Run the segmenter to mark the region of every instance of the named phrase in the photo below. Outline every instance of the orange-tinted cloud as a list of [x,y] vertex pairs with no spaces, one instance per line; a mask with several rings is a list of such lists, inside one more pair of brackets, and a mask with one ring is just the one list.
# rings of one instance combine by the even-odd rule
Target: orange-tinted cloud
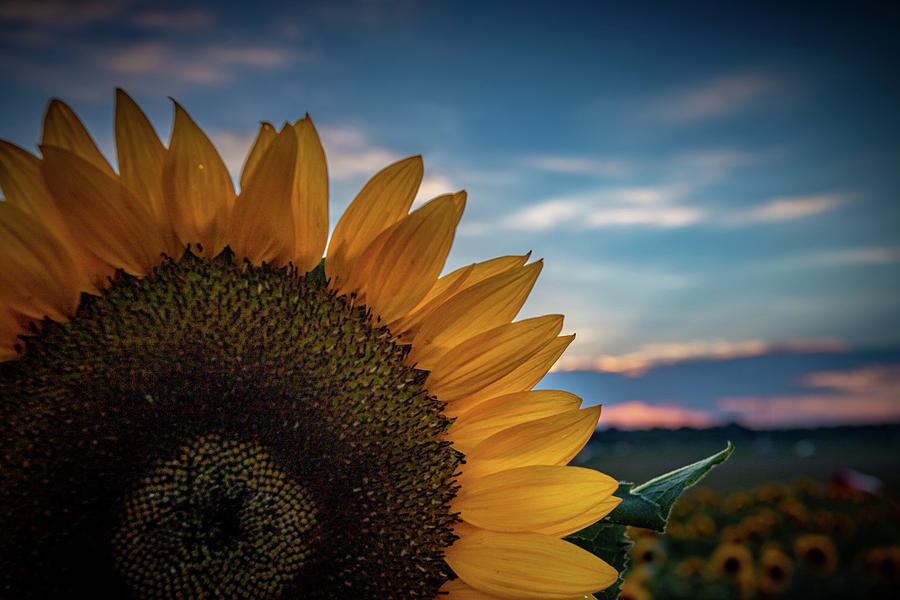
[[638,429],[661,428],[674,429],[682,427],[702,428],[716,426],[719,422],[715,416],[704,411],[694,410],[672,405],[650,405],[640,401],[636,400],[603,407],[599,424],[600,428],[616,427],[622,429]]
[[723,360],[761,356],[778,353],[796,353],[837,352],[843,349],[839,341],[829,339],[797,339],[780,342],[769,342],[761,340],[750,340],[734,342],[718,340],[714,341],[702,340],[680,343],[667,343],[649,344],[633,352],[621,355],[604,355],[597,357],[563,357],[554,368],[553,371],[567,371],[584,370],[619,373],[634,377],[640,376],[657,366],[670,365],[692,360]]
[[798,426],[900,422],[900,365],[875,365],[847,371],[823,371],[810,374],[803,378],[803,383],[812,388],[819,388],[823,391],[799,395],[785,395],[723,398],[719,403],[719,409],[735,414],[741,423],[750,427],[764,428]]

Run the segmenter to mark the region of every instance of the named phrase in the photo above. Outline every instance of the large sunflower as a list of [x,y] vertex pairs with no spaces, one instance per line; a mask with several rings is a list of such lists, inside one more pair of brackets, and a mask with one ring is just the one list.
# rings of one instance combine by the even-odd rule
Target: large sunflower
[[187,598],[582,598],[613,583],[618,575],[607,563],[560,538],[599,520],[617,504],[615,480],[592,470],[565,466],[591,436],[600,407],[579,408],[580,398],[562,391],[530,391],[568,345],[559,314],[514,321],[542,266],[524,256],[503,256],[440,276],[465,204],[464,192],[441,196],[409,213],[423,173],[419,156],[400,161],[375,174],[340,218],[322,262],[328,233],[327,176],[324,152],[309,117],[276,129],[264,123],[242,170],[239,195],[210,140],[178,104],[168,149],[133,100],[119,90],[114,121],[119,174],[115,173],[72,110],[53,100],[45,117],[40,157],[0,141],[0,334],[3,448],[0,523],[3,538],[0,577],[4,597],[62,597],[81,592],[90,597]]

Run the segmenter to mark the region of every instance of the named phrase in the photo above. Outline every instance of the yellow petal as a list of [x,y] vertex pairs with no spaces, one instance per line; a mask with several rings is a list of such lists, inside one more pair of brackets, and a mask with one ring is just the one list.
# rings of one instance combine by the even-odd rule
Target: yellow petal
[[558,522],[550,526],[535,529],[535,533],[540,533],[557,537],[563,537],[581,530],[599,521],[615,509],[621,501],[621,498],[610,496],[584,512],[574,516],[569,519]]
[[80,281],[79,272],[65,249],[48,230],[21,210],[6,202],[0,202],[0,300],[14,310],[39,320],[46,316],[58,321],[64,321],[75,314],[80,296],[79,285]]
[[488,400],[479,404],[471,410],[459,415],[453,423],[447,436],[459,451],[467,453],[476,445],[497,432],[521,423],[538,419],[579,408],[582,399],[569,392],[554,390],[534,390],[503,395]]
[[599,558],[573,544],[555,537],[531,533],[500,533],[471,528],[459,527],[460,538],[446,550],[445,560],[459,577],[471,587],[500,598],[547,600],[565,600],[589,594],[612,585],[618,578],[617,571]]
[[324,151],[312,121],[308,116],[298,121],[293,126],[297,136],[297,160],[294,178],[294,190],[291,198],[293,209],[294,239],[293,261],[301,273],[309,272],[320,262],[324,252],[328,234],[328,177]]
[[30,320],[19,312],[14,310],[4,302],[0,302],[0,362],[17,359],[20,355],[16,348],[17,346],[21,346],[22,341],[18,336],[27,334],[26,324]]
[[68,226],[53,197],[47,188],[41,170],[41,163],[40,159],[19,147],[4,141],[0,140],[0,184],[6,201],[20,209],[48,229],[59,242],[66,248],[82,275],[81,291],[95,294],[99,293],[103,282],[116,271],[113,267],[102,261],[89,251]]
[[465,206],[465,192],[435,198],[410,214],[386,232],[379,252],[373,255],[369,274],[361,289],[366,303],[386,323],[403,315],[419,302],[433,285],[443,267],[452,244],[455,229]]
[[462,481],[513,468],[534,465],[565,465],[583,448],[595,429],[600,415],[600,405],[586,408],[570,411],[517,425],[497,433],[475,446],[467,456],[467,462],[462,471]]
[[431,371],[426,384],[429,391],[448,403],[466,396],[481,388],[494,382],[513,370],[554,338],[562,327],[563,317],[559,315],[547,315],[501,326],[473,337],[453,348],[430,364],[418,365],[422,369]]
[[531,253],[523,255],[515,255],[503,256],[462,267],[438,279],[438,282],[414,310],[418,311],[436,299],[446,294],[446,289],[456,283],[456,279],[461,278],[460,283],[464,284],[459,291],[472,286],[492,276],[524,265]]
[[497,600],[498,597],[481,592],[469,586],[460,579],[455,579],[446,582],[442,585],[434,599],[435,600]]
[[184,245],[180,243],[172,225],[171,218],[167,215],[162,182],[163,170],[167,152],[145,114],[129,95],[120,89],[116,89],[115,136],[119,170],[122,182],[129,187],[136,197],[145,203],[165,242],[165,253],[178,260],[184,250]]
[[166,250],[161,235],[156,228],[146,226],[154,221],[146,205],[138,201],[129,189],[115,176],[108,176],[88,162],[67,150],[50,146],[42,146],[43,159],[42,168],[47,186],[58,202],[58,206],[72,229],[78,232],[87,247],[103,260],[136,276],[147,275],[160,261],[160,255]]
[[[219,254],[226,244],[227,224],[234,204],[235,194],[233,185],[225,165],[212,143],[179,104],[175,103],[175,115],[171,139],[163,170],[163,187],[168,213],[181,243],[193,245],[196,253],[211,257]],[[203,250],[197,248],[198,243]]]
[[445,407],[445,413],[452,418],[461,414],[489,398],[509,393],[529,390],[543,378],[576,336],[572,335],[560,336],[546,345],[507,375],[462,399],[456,400],[453,405]]
[[419,307],[412,309],[412,311],[387,325],[391,332],[405,343],[410,343],[423,322],[427,320],[433,310],[445,302],[464,286],[466,280],[473,270],[474,265],[469,265],[439,278],[425,297],[431,296],[439,288],[438,292],[430,302],[420,301]]
[[478,283],[491,276],[523,265],[531,253],[521,256],[506,256],[462,267],[444,276],[440,277],[422,301],[407,315],[388,325],[389,330],[409,344],[418,332],[422,324],[426,322],[439,313],[445,302],[458,293]]
[[330,242],[325,267],[327,276],[335,289],[341,289],[347,282],[357,260],[366,249],[382,232],[405,216],[408,212],[421,182],[423,171],[421,156],[412,156],[392,164],[382,170],[369,180],[343,214],[337,224]]
[[242,190],[246,187],[248,179],[262,158],[269,146],[277,136],[277,131],[271,123],[266,122],[262,122],[256,139],[247,157],[243,166],[240,178],[240,186]]
[[411,352],[411,360],[428,364],[454,346],[477,334],[510,322],[517,314],[533,286],[543,264],[539,261],[523,267],[514,268],[493,276],[456,294],[431,314],[415,336]]
[[542,530],[551,535],[555,533],[554,527],[578,517],[592,519],[581,524],[580,529],[597,521],[589,511],[601,504],[608,507],[607,514],[616,505],[606,502],[619,486],[616,480],[595,470],[577,467],[534,465],[494,473],[480,478],[467,478],[451,505],[451,512],[459,512],[463,521],[481,528],[501,532],[521,532]]
[[[458,578],[446,582],[441,587],[433,600],[503,600],[500,597],[482,592],[473,588]],[[597,600],[593,595],[579,595],[567,600]]]
[[297,150],[297,137],[291,125],[286,125],[271,144],[257,165],[246,179],[246,184],[236,202],[228,241],[238,258],[248,258],[257,266],[263,262],[273,262],[281,266],[291,260],[294,247],[294,231],[288,219],[291,209],[291,199]]
[[70,107],[60,100],[55,99],[50,102],[44,118],[41,145],[56,146],[67,150],[87,161],[106,175],[111,176],[115,174],[112,168],[104,157],[84,126]]

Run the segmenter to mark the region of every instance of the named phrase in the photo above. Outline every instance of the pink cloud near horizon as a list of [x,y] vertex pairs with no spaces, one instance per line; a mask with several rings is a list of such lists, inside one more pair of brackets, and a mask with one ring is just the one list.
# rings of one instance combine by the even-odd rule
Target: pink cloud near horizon
[[683,427],[702,428],[713,427],[720,424],[717,418],[712,414],[705,411],[689,409],[673,405],[650,405],[639,400],[635,400],[603,407],[598,428],[603,429],[614,427],[622,429],[647,429],[654,428],[675,429]]
[[900,365],[872,365],[845,371],[824,371],[808,374],[801,380],[805,385],[816,390],[806,394],[741,397],[728,397],[720,400],[719,409],[731,413],[744,425],[755,428],[773,428],[851,424],[900,423]]

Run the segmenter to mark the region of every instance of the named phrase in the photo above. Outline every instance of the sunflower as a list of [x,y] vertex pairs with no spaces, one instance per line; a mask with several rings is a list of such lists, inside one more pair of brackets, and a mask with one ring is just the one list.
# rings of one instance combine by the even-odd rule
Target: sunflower
[[775,546],[770,546],[763,549],[759,562],[759,574],[758,578],[760,591],[767,596],[775,595],[781,592],[789,585],[793,572],[793,562],[781,549]]
[[831,538],[825,535],[815,534],[806,534],[796,538],[794,545],[794,553],[798,560],[815,573],[821,575],[831,574],[837,567],[839,560],[837,547]]
[[748,548],[744,544],[723,543],[714,550],[709,560],[709,569],[711,573],[723,579],[737,584],[741,592],[742,597],[746,597],[751,594],[756,582],[754,574],[754,559]]
[[561,538],[595,522],[616,507],[616,480],[591,470],[567,466],[597,425],[600,407],[580,408],[580,398],[563,391],[530,391],[569,344],[559,314],[514,321],[542,266],[524,256],[503,256],[440,275],[465,203],[465,192],[443,195],[409,213],[423,173],[420,156],[387,166],[367,183],[329,234],[325,154],[309,116],[279,130],[264,122],[244,164],[239,195],[211,141],[177,103],[170,143],[166,148],[132,98],[118,90],[115,119],[117,174],[69,107],[54,99],[45,116],[40,158],[6,142],[0,143],[0,334],[4,486],[0,489],[3,595],[20,598],[72,595],[154,598],[583,598],[618,579],[612,566]]

